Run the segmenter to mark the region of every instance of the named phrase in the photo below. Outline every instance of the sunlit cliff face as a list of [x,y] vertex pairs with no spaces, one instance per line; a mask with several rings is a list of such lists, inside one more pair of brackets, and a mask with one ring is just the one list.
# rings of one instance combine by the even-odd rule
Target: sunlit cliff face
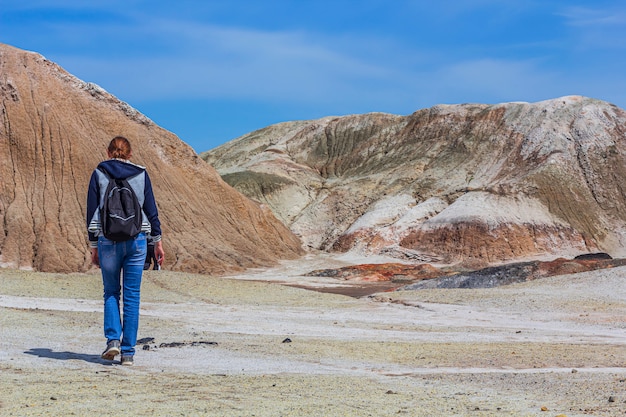
[[292,258],[301,253],[300,241],[271,214],[228,186],[211,167],[199,158],[189,146],[101,88],[79,80],[42,56],[0,44],[0,196],[0,267],[6,267],[61,272],[83,271],[91,267],[86,230],[86,196],[90,175],[99,162],[106,158],[106,147],[113,136],[122,135],[130,139],[133,149],[132,162],[146,166],[152,182],[163,228],[163,240],[166,253],[165,268],[191,272],[218,273],[255,266],[272,265],[282,258]]
[[279,124],[249,134],[202,155],[233,186],[253,199],[265,203],[310,248],[332,251],[390,255],[402,260],[446,264],[466,263],[476,266],[526,259],[544,259],[597,251],[607,252],[616,257],[623,256],[626,202],[622,188],[626,177],[624,124],[626,112],[608,103],[575,95],[536,103],[508,103],[497,105],[446,105],[418,111],[408,117],[376,113]]

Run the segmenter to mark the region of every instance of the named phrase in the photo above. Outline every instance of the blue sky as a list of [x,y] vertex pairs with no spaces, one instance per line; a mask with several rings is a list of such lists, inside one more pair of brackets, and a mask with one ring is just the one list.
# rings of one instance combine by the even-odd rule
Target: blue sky
[[573,94],[602,99],[626,109],[626,3],[622,0],[567,1],[563,0],[350,0],[149,0],[0,0],[0,42],[40,53],[84,81],[96,83],[174,133],[200,153],[247,133],[278,122],[372,112],[383,112],[405,115],[436,104],[532,102]]

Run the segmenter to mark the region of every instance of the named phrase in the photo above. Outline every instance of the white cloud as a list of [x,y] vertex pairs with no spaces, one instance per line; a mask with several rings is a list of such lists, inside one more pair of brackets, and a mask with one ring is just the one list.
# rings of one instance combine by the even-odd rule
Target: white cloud
[[605,27],[608,25],[622,25],[626,24],[626,10],[621,8],[617,9],[611,8],[606,9],[602,8],[595,8],[575,6],[564,9],[560,14],[567,19],[567,24],[579,27]]
[[[115,94],[121,91],[131,100],[170,97],[242,97],[271,100],[325,101],[334,96],[367,94],[359,85],[364,81],[373,85],[389,80],[397,71],[383,63],[351,53],[350,39],[341,39],[333,45],[333,39],[302,32],[266,31],[171,21],[150,21],[123,33],[130,43],[137,37],[151,37],[154,44],[163,46],[134,58],[109,56],[105,57],[84,54],[60,57],[60,64],[76,74],[87,74]],[[100,28],[89,36],[101,37],[115,32],[117,28]]]
[[623,50],[626,46],[626,7],[622,5],[618,7],[599,8],[585,7],[567,7],[559,14],[565,18],[566,24],[573,29],[572,35],[575,48],[591,50],[595,49],[604,51],[612,49],[616,49]]
[[[576,7],[565,8],[562,16],[574,31],[563,38],[537,39],[527,42],[523,36],[515,37],[515,44],[483,42],[469,53],[454,44],[437,44],[437,39],[411,38],[412,34],[376,32],[369,34],[366,28],[336,33],[295,30],[265,30],[249,27],[220,25],[173,17],[159,18],[142,10],[144,2],[131,2],[131,7],[104,7],[104,2],[97,1],[88,7],[100,8],[109,15],[95,25],[83,20],[47,22],[46,27],[53,31],[50,38],[62,40],[63,49],[49,57],[85,81],[95,82],[122,99],[131,102],[171,99],[225,99],[318,105],[332,112],[337,108],[364,109],[401,112],[445,102],[466,102],[534,101],[557,95],[585,93],[584,86],[592,86],[585,91],[610,91],[618,76],[615,70],[610,77],[598,77],[589,51],[619,47],[626,39],[623,35],[625,15],[619,10],[607,11]],[[514,17],[513,7],[531,8],[540,3],[529,1],[517,6],[500,4],[495,0],[455,0],[454,13],[470,10]],[[69,9],[80,8],[83,3],[77,0],[65,0],[60,4]],[[429,14],[438,15],[438,10],[429,3]],[[561,53],[569,54],[567,63],[561,61]],[[621,66],[617,56],[611,61],[613,66]],[[586,54],[575,55],[580,48],[586,48]],[[542,8],[554,10],[554,6],[541,4]],[[416,7],[424,8],[427,2],[418,2]],[[531,54],[545,53],[546,59]],[[517,52],[525,56],[512,57]]]

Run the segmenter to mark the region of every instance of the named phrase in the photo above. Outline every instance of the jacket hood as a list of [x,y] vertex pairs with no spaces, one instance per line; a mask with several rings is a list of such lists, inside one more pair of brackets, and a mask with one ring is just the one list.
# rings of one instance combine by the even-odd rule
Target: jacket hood
[[112,178],[119,179],[124,179],[132,177],[140,173],[145,171],[145,167],[127,161],[116,159],[110,159],[99,163],[98,168],[104,169]]

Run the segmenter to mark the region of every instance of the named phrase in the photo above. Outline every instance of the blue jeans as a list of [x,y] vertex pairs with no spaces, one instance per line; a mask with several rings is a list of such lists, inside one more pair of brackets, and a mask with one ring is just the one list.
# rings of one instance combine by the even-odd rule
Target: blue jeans
[[[121,340],[121,354],[134,356],[139,320],[140,290],[144,263],[147,249],[145,233],[141,233],[133,239],[121,242],[112,241],[102,236],[98,240],[98,254],[103,281],[104,293],[104,334],[108,341],[115,340]],[[123,310],[123,317],[120,316],[120,296],[122,288]]]

